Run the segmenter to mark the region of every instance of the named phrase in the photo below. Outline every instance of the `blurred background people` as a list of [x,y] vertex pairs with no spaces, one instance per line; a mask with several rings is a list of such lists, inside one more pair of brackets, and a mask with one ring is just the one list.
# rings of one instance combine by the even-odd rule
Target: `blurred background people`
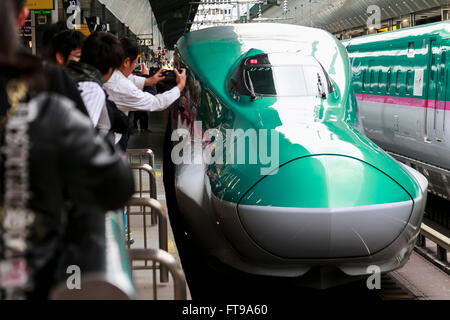
[[121,208],[134,192],[133,176],[127,163],[113,146],[97,135],[88,118],[75,109],[73,102],[66,98],[45,91],[46,81],[42,63],[32,55],[17,55],[18,47],[17,25],[18,17],[13,10],[13,0],[1,0],[0,5],[0,20],[3,24],[0,33],[0,135],[0,297],[8,299],[46,299],[53,284],[55,271],[59,258],[64,251],[64,238],[68,228],[67,221],[72,220],[65,208],[68,201],[96,209],[100,212]]

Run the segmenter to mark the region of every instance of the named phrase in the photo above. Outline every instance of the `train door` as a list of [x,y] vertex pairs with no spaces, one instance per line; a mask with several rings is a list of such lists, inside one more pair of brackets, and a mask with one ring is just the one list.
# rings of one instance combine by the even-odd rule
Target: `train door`
[[436,140],[439,141],[443,140],[444,130],[445,105],[447,78],[447,71],[445,67],[447,56],[447,51],[442,49],[442,44],[435,39],[431,39],[429,49],[429,55],[430,59],[429,64],[427,100],[427,112],[426,137],[428,141]]

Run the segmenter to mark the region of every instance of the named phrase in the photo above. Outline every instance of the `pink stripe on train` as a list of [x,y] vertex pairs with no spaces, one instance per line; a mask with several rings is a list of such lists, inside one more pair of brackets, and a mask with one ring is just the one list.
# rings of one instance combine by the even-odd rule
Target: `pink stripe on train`
[[450,101],[444,101],[430,100],[418,98],[411,98],[390,96],[386,96],[367,94],[355,94],[358,101],[367,101],[380,103],[395,104],[407,106],[411,106],[425,108],[435,108],[434,104],[436,104],[436,109],[443,110],[450,110]]

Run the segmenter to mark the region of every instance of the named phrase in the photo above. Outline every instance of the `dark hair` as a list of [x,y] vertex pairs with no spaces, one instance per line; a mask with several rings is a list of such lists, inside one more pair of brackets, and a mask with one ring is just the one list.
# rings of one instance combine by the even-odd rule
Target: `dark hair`
[[51,26],[46,27],[43,34],[42,41],[44,47],[47,47],[51,45],[51,40],[58,34],[64,31],[68,30],[66,22],[62,21],[58,22],[50,25]]
[[79,48],[81,49],[86,38],[83,34],[78,31],[74,30],[67,30],[62,32],[61,32],[52,38],[48,46],[47,51],[47,59],[56,62],[56,53],[61,53],[65,62],[69,58],[70,52]]
[[124,59],[128,58],[132,61],[134,61],[138,56],[141,53],[141,49],[137,41],[134,40],[129,38],[121,38],[120,41],[124,51]]
[[25,1],[27,0],[14,0],[15,5],[14,9],[15,9],[16,16],[18,15],[23,8],[25,4]]
[[80,61],[81,62],[89,64],[97,68],[103,75],[108,73],[109,68],[117,69],[122,64],[124,53],[120,42],[114,35],[104,32],[93,32],[85,41],[82,51],[82,55]]

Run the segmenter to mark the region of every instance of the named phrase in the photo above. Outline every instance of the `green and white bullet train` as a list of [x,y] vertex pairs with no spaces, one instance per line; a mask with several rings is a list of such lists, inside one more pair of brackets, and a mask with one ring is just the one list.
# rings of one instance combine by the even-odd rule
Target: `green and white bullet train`
[[[292,25],[260,23],[214,27],[185,34],[177,43],[176,66],[186,68],[188,72],[187,86],[179,101],[172,110],[169,132],[184,128],[184,137],[198,143],[196,148],[183,150],[183,157],[191,151],[193,160],[199,157],[198,147],[209,156],[228,155],[223,162],[205,163],[183,161],[173,166],[174,178],[166,184],[166,190],[174,192],[187,232],[200,242],[208,254],[218,259],[224,264],[247,273],[303,279],[308,279],[307,285],[323,288],[334,285],[344,279],[358,279],[373,271],[368,266],[376,265],[384,273],[400,267],[407,261],[419,232],[426,200],[427,181],[422,174],[396,161],[364,135],[358,121],[357,101],[353,90],[351,68],[345,47],[332,35],[322,30]],[[276,152],[277,163],[272,172],[261,174],[269,165],[266,156]],[[167,148],[172,148],[172,161],[179,151],[181,139],[175,135]],[[278,144],[273,144],[271,133],[252,135],[260,130],[278,133]],[[222,139],[200,134],[214,129],[222,134]],[[165,176],[171,165],[170,161],[165,161]],[[247,161],[243,163],[234,159],[243,155]],[[258,161],[247,160],[256,155]],[[231,129],[235,136],[226,135]]]
[[449,78],[450,58],[450,20],[437,23],[343,41],[347,48],[353,69],[353,80],[362,124],[368,137],[399,160],[418,170],[426,176],[429,182],[429,190],[442,197],[450,199],[450,94]]

